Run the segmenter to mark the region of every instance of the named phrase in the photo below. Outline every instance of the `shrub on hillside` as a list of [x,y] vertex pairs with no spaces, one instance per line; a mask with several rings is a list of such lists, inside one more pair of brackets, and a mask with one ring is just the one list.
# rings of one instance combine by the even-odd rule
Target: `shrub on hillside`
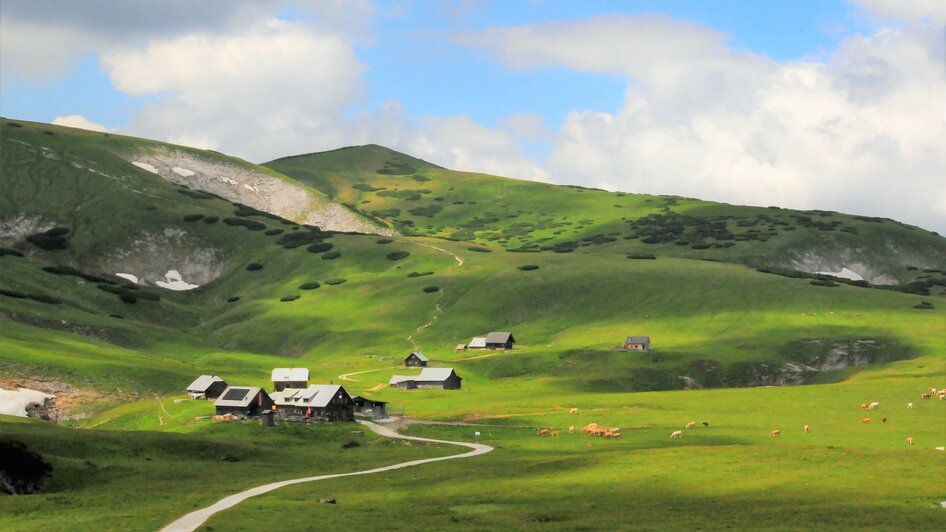
[[179,193],[194,199],[204,200],[208,200],[218,198],[218,196],[207,192],[191,190],[186,188],[181,188],[177,189],[178,194]]
[[330,250],[334,247],[333,244],[325,242],[318,242],[320,243],[313,244],[307,247],[307,251],[311,253],[321,253],[326,252]]
[[[302,232],[293,232],[285,234],[278,239],[276,243],[287,249],[291,249],[305,245],[316,243],[321,243],[323,239],[332,238],[332,233],[324,232],[317,228]],[[298,227],[294,227],[293,231],[298,230]]]
[[408,278],[413,278],[425,276],[432,275],[435,273],[431,271],[427,271],[429,272],[412,272],[407,275]]
[[293,295],[289,295],[281,297],[280,300],[282,302],[289,302],[294,301],[300,298],[302,296],[295,294]]
[[834,287],[838,286],[834,281],[826,279],[814,279],[810,281],[810,284],[815,286],[830,287]]
[[383,209],[375,210],[371,211],[371,214],[377,217],[382,218],[395,218],[399,216],[401,212],[399,208],[389,208],[387,209]]
[[258,221],[241,218],[235,218],[229,217],[222,219],[223,223],[233,226],[241,226],[253,231],[261,231],[266,229],[266,225]]
[[354,189],[366,192],[373,192],[383,190],[385,190],[385,187],[376,188],[369,184],[363,183],[357,183],[350,186]]
[[217,222],[220,218],[217,216],[208,216],[204,218],[204,222],[208,224],[212,224]]
[[247,265],[246,268],[247,271],[256,271],[261,270],[264,268],[263,264],[254,262]]
[[137,297],[133,294],[126,292],[124,292],[119,295],[120,299],[123,303],[129,304],[133,304],[137,302]]
[[21,299],[26,299],[27,295],[17,291],[6,289],[0,289],[0,295],[12,298]]
[[69,232],[69,228],[60,227],[56,227],[47,231],[27,236],[26,240],[45,250],[63,250],[67,248],[66,236]]
[[933,304],[931,302],[927,301],[923,301],[913,306],[913,308],[918,309],[928,310],[933,309],[935,308]]
[[205,215],[201,214],[190,214],[185,216],[184,215],[183,220],[187,222],[194,222],[204,218]]
[[441,205],[433,204],[425,207],[419,207],[411,209],[408,212],[413,215],[418,216],[433,217],[444,209]]
[[298,288],[302,290],[309,290],[316,289],[320,287],[320,284],[317,282],[308,282],[300,285]]
[[9,256],[24,257],[25,255],[21,252],[12,248],[0,247],[0,257],[5,256]]
[[377,244],[388,244],[393,242],[393,239],[389,238],[381,238],[376,241]]
[[29,450],[25,444],[17,441],[8,440],[0,442],[0,492],[16,495],[23,495],[41,492],[45,489],[46,479],[53,469],[51,465],[43,460],[39,454]]
[[409,256],[411,254],[406,251],[396,251],[398,252],[393,252],[386,255],[389,260],[396,261],[401,260]]
[[469,251],[485,253],[489,253],[493,251],[492,250],[488,248],[479,246],[471,246],[467,248]]
[[61,304],[64,302],[57,298],[43,294],[27,294],[28,298],[38,302],[49,304]]
[[339,258],[341,256],[341,252],[340,252],[336,250],[335,251],[331,251],[323,254],[321,258],[325,260],[331,260]]
[[273,236],[281,234],[284,232],[284,229],[276,228],[277,229],[273,229],[267,230],[263,233],[268,236]]
[[518,267],[519,270],[527,271],[540,269],[538,265],[523,265]]
[[652,254],[631,254],[627,256],[628,259],[641,260],[652,260],[656,259],[656,256]]
[[428,293],[432,293],[437,292],[439,291],[439,287],[435,286],[428,286],[424,288],[423,287],[423,292]]
[[74,276],[79,277],[89,282],[109,284],[117,284],[114,280],[105,277],[101,275],[88,274],[68,266],[61,266],[54,265],[50,266],[46,266],[41,268],[44,272],[60,275]]
[[240,300],[242,298],[239,296],[231,296],[225,301],[228,303],[232,303]]
[[323,282],[328,285],[340,285],[346,282],[347,282],[347,280],[343,278],[334,278],[332,279],[328,279]]

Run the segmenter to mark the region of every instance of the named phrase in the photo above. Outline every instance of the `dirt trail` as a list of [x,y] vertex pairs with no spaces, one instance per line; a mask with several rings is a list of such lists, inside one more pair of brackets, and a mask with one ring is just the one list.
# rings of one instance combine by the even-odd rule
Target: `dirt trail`
[[[438,317],[442,310],[441,302],[445,294],[445,290],[441,287],[437,301],[434,306],[434,313],[431,319],[426,323],[418,327],[415,332],[407,337],[407,341],[412,344],[412,349],[417,350],[418,345],[414,338],[415,334],[419,334],[431,326]],[[451,255],[458,264],[452,269],[458,268],[463,266],[464,262],[463,258],[456,254],[450,251],[430,244],[414,242],[410,242],[399,240],[399,242],[412,244],[421,246],[436,250]]]
[[406,468],[433,462],[464,458],[470,458],[490,452],[494,449],[484,444],[431,439],[426,438],[401,435],[388,428],[364,421],[358,421],[376,433],[384,437],[444,444],[466,447],[473,450],[462,454],[415,460],[372,469],[347,473],[321,475],[288,480],[258,486],[224,498],[210,506],[189,513],[163,528],[162,532],[192,531],[203,524],[212,516],[217,513],[232,507],[254,496],[261,495],[286,486],[303,483],[342,477],[372,474]]

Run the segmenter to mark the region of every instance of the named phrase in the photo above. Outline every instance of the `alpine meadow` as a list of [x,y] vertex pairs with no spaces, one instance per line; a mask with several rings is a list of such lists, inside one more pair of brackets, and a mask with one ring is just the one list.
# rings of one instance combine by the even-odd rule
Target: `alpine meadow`
[[1,0],[0,5],[0,532],[164,531],[622,531],[741,530],[941,532],[946,529],[946,148],[943,124],[946,4],[927,0],[831,0],[684,2],[673,0],[229,0],[225,2]]

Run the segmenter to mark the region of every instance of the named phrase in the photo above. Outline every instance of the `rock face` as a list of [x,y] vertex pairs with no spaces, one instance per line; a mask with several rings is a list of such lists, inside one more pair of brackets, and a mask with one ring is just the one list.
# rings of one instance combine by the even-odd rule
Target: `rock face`
[[325,230],[344,231],[391,235],[396,234],[392,230],[378,226],[325,197],[316,191],[276,175],[270,174],[247,165],[230,164],[211,157],[204,157],[185,151],[157,148],[149,151],[123,155],[127,160],[139,168],[156,174],[170,182],[217,195],[293,221],[297,223],[315,225]]
[[217,278],[223,270],[222,252],[206,245],[202,240],[178,228],[166,228],[162,231],[143,232],[133,236],[125,246],[115,249],[100,259],[102,270],[109,272],[120,272],[137,277],[139,285],[153,285],[166,284],[172,280],[167,277],[169,272],[174,271],[182,281],[193,285],[202,286]]

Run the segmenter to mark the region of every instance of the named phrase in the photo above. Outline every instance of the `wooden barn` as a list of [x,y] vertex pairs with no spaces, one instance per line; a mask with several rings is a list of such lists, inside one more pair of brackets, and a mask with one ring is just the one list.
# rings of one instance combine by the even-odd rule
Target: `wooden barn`
[[490,332],[485,339],[485,346],[487,349],[500,350],[512,349],[515,342],[516,341],[511,333],[507,332]]
[[309,371],[307,368],[275,368],[272,372],[272,380],[275,391],[281,391],[287,388],[294,388],[299,389],[308,387]]
[[273,400],[265,391],[258,387],[236,386],[228,386],[215,402],[216,414],[221,415],[230,414],[239,418],[258,417],[261,412],[271,410],[274,404]]
[[428,358],[419,351],[416,351],[409,354],[405,359],[405,367],[426,367],[428,362]]
[[188,386],[186,390],[192,399],[214,399],[220,396],[227,387],[227,383],[221,378],[215,375],[201,375]]
[[281,418],[290,420],[335,422],[342,421],[353,421],[355,406],[352,398],[342,386],[336,385],[314,384],[304,388],[286,388],[272,394],[276,409]]
[[374,419],[382,419],[387,417],[387,402],[368,399],[360,396],[352,396],[353,404],[354,402],[355,413]]
[[419,376],[407,376],[395,375],[390,379],[389,384],[400,389],[443,389],[447,390],[460,389],[462,378],[458,376],[452,368],[424,368]]
[[646,352],[650,350],[650,340],[649,336],[628,336],[622,348],[627,351],[633,351]]

